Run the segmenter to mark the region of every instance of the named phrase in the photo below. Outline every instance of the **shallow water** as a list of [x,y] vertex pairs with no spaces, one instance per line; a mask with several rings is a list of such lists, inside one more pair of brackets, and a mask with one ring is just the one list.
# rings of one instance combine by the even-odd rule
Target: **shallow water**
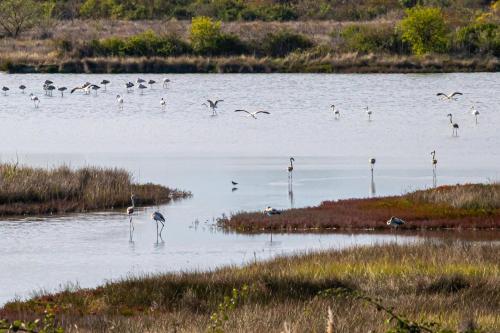
[[[214,268],[226,264],[238,264],[293,252],[387,242],[412,242],[443,234],[283,234],[271,235],[242,235],[222,233],[211,226],[215,218],[235,211],[261,209],[268,205],[278,208],[299,207],[318,204],[322,200],[377,195],[398,194],[432,185],[431,150],[437,150],[437,184],[493,181],[498,179],[500,161],[498,125],[500,118],[498,109],[500,74],[397,75],[168,75],[172,82],[168,90],[159,84],[143,93],[126,93],[123,84],[129,80],[135,81],[137,75],[0,75],[0,84],[11,88],[7,96],[0,96],[0,160],[43,166],[68,164],[74,167],[86,165],[119,166],[132,171],[137,181],[150,181],[193,191],[193,198],[159,208],[168,218],[163,242],[156,242],[156,226],[147,218],[152,209],[140,210],[134,218],[135,229],[131,242],[127,217],[119,213],[101,213],[39,219],[35,218],[0,221],[0,304],[16,296],[24,297],[39,289],[53,290],[70,282],[89,287],[130,274]],[[47,79],[69,87],[86,81],[99,82],[104,78],[113,81],[106,91],[88,97],[80,93],[49,97],[42,95],[41,82]],[[214,118],[201,104],[207,98],[223,98],[218,115]],[[435,92],[455,90],[466,93],[458,101],[447,102],[436,99]],[[233,112],[237,108],[262,109],[272,112],[255,120]],[[295,157],[293,197],[289,195],[286,170],[289,155]],[[453,138],[446,114],[451,112],[460,125],[459,138]],[[374,181],[375,193],[371,184],[368,160],[372,156],[377,158]],[[40,108],[35,109],[28,96],[31,91],[41,98]],[[341,111],[341,120],[335,120],[329,108],[334,102]],[[477,125],[469,110],[472,102],[481,113]],[[119,110],[115,102],[116,93],[124,95],[124,110]],[[167,97],[168,107],[164,112],[158,103],[161,97]],[[367,104],[374,113],[370,123],[363,109]],[[161,81],[162,75],[141,75],[146,79]],[[24,95],[15,88],[22,83],[29,87]],[[231,179],[239,182],[238,190],[232,191]]]

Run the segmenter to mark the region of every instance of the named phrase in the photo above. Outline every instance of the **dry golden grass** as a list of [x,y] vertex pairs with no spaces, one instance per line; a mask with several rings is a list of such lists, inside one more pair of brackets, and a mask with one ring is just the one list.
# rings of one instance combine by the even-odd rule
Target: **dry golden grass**
[[122,208],[130,205],[130,194],[135,193],[137,205],[148,205],[164,203],[174,199],[191,195],[186,192],[169,189],[160,185],[148,184],[137,184],[133,183],[131,174],[122,169],[109,169],[94,167],[89,167],[73,170],[66,166],[50,169],[34,168],[12,164],[0,164],[0,215],[26,215],[63,213]]
[[130,278],[94,289],[66,291],[57,294],[41,296],[26,302],[11,302],[0,311],[0,317],[17,318],[31,318],[39,314],[48,302],[56,305],[57,314],[69,332],[206,332],[211,322],[209,317],[234,287],[242,290],[244,285],[248,286],[248,294],[234,311],[227,311],[228,319],[221,327],[227,332],[282,332],[286,322],[291,332],[325,332],[327,323],[336,332],[383,332],[388,327],[384,322],[386,316],[353,300],[319,296],[319,292],[329,288],[346,287],[381,299],[385,305],[394,307],[397,312],[411,319],[437,321],[447,328],[454,329],[473,321],[485,332],[498,332],[500,328],[500,246],[496,244],[451,242],[445,243],[427,243],[411,245],[382,245],[283,257],[267,262],[253,264],[239,268],[229,267],[206,273],[171,274]]

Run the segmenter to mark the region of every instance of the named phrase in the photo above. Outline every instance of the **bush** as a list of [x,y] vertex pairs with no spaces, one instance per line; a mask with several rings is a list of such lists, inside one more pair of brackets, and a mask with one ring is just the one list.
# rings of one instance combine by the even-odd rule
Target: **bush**
[[500,28],[497,24],[491,23],[475,23],[461,28],[456,32],[454,40],[455,40],[457,51],[469,54],[491,54],[495,56],[500,56]]
[[80,6],[80,15],[85,18],[107,18],[116,16],[118,14],[117,7],[118,6],[115,0],[87,0]]
[[421,55],[431,52],[444,52],[447,47],[447,27],[440,8],[424,7],[417,6],[411,9],[406,9],[406,16],[401,22],[400,27],[402,35],[402,39],[410,44],[414,54]]
[[301,50],[309,49],[314,45],[313,42],[303,35],[287,31],[283,31],[275,33],[271,33],[265,36],[261,43],[261,49],[264,54],[268,56],[277,57],[283,57],[294,51]]
[[208,55],[222,55],[243,54],[247,52],[247,46],[240,40],[238,36],[230,34],[225,34],[221,32],[221,21],[214,21],[207,17],[196,17],[192,19],[190,35],[191,45],[194,51],[199,54]]
[[345,48],[349,51],[363,52],[366,53],[375,52],[402,53],[406,53],[407,47],[394,27],[390,25],[379,25],[375,26],[357,25],[350,25],[342,30],[340,34],[343,40]]

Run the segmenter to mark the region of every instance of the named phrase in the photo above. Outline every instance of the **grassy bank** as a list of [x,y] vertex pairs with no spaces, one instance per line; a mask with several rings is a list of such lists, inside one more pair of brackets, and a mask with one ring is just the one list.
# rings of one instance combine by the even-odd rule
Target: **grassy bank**
[[8,57],[0,60],[0,69],[12,73],[435,73],[458,72],[493,72],[500,71],[500,59],[492,57],[474,58],[455,58],[447,56],[431,56],[420,58],[409,56],[395,56],[380,54],[373,54],[365,55],[354,53],[340,55],[328,54],[322,57],[318,57],[313,54],[304,53],[283,58],[260,58],[249,56],[215,57],[208,58],[195,56],[159,58],[126,58],[112,57],[52,60],[23,57]]
[[[279,258],[269,262],[252,264],[241,268],[229,267],[206,273],[171,274],[130,278],[94,289],[68,290],[55,294],[38,296],[28,301],[8,303],[0,312],[0,317],[29,319],[39,316],[48,304],[52,304],[59,322],[70,332],[107,332],[111,330],[123,332],[206,332],[209,326],[216,327],[218,332],[283,332],[285,323],[294,332],[326,332],[327,308],[332,308],[331,324],[334,332],[385,332],[391,325],[385,324],[386,314],[352,299],[318,295],[324,290],[341,287],[380,299],[383,304],[394,308],[394,312],[416,321],[434,321],[454,332],[460,327],[481,327],[477,332],[498,332],[500,328],[500,265],[498,259],[500,247],[492,244],[440,243],[424,243],[419,245],[383,245]],[[223,314],[228,320],[217,321]]]
[[171,189],[157,184],[137,184],[133,182],[131,174],[122,169],[110,169],[94,167],[87,167],[75,170],[65,166],[51,169],[34,168],[12,164],[0,164],[0,216],[58,214],[76,212],[83,212],[124,208],[131,205],[130,196],[132,192],[136,197],[136,205],[153,205],[165,203],[177,199],[187,197],[191,193]]
[[219,225],[225,229],[247,232],[274,230],[292,231],[298,230],[365,229],[381,230],[392,228],[385,223],[392,216],[396,216],[407,221],[400,229],[412,230],[421,229],[500,229],[500,184],[467,184],[469,185],[443,186],[434,189],[422,190],[399,196],[364,199],[354,199],[334,201],[326,201],[315,207],[286,210],[279,215],[268,216],[260,212],[241,212],[219,220]]

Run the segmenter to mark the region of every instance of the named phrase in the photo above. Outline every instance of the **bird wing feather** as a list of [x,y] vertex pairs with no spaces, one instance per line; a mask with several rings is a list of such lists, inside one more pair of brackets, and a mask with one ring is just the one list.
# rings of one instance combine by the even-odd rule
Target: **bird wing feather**
[[239,110],[235,110],[234,112],[244,112],[250,115],[252,114],[249,112],[249,111],[241,109],[237,109]]

